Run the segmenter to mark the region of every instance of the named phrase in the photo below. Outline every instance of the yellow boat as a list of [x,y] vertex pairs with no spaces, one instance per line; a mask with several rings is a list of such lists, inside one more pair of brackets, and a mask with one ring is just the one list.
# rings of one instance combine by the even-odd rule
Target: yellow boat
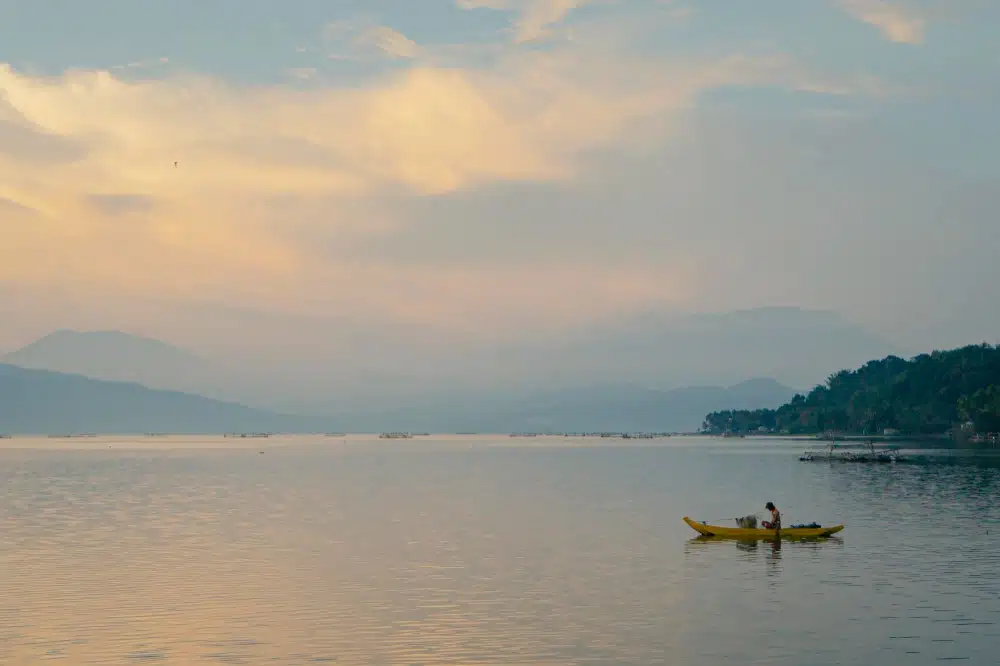
[[818,538],[830,536],[844,529],[844,524],[827,527],[813,528],[787,528],[780,530],[780,536],[776,530],[762,529],[734,528],[710,525],[694,521],[687,517],[682,519],[693,529],[702,535],[744,539],[807,538]]

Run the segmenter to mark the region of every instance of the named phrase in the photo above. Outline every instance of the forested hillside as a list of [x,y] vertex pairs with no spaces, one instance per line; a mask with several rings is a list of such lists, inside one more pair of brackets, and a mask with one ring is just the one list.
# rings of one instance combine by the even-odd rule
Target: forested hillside
[[771,431],[792,434],[809,434],[830,431],[858,434],[878,434],[890,428],[904,434],[941,434],[958,425],[969,423],[976,432],[1000,432],[1000,346],[982,344],[919,355],[909,360],[893,356],[871,361],[855,371],[843,370],[830,376],[825,384],[816,387],[806,395],[796,395],[791,401],[777,409],[712,412],[705,419],[703,430],[709,433]]

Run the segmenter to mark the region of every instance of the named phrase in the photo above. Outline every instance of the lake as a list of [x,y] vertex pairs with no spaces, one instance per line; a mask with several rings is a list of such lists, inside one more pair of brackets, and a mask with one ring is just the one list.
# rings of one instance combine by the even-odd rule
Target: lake
[[[11,666],[51,660],[68,664],[671,664],[675,665],[768,664],[794,665],[988,663],[1000,642],[1000,459],[988,453],[922,451],[920,463],[876,466],[798,462],[804,442],[683,438],[633,443],[564,438],[448,437],[390,441],[352,435],[344,440],[303,437],[240,441],[200,438],[9,440],[0,441],[0,663]],[[761,511],[769,499],[783,511],[784,522],[846,523],[840,537],[814,543],[746,544],[698,540],[681,516],[733,525],[732,516]]]

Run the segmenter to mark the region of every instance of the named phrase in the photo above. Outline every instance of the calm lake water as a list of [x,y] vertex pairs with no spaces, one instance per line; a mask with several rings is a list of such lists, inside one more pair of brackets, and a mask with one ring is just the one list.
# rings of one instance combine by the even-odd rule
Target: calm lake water
[[[662,664],[710,666],[721,664],[929,664],[949,660],[992,665],[1000,639],[1000,459],[986,455],[926,455],[922,463],[873,466],[798,462],[803,443],[688,439],[633,445],[553,439],[463,438],[400,441],[308,439],[229,440],[149,439],[0,441],[0,663],[11,666],[52,660],[69,664]],[[786,522],[846,523],[842,537],[818,543],[748,544],[696,540],[681,516],[712,520],[759,511],[768,499],[782,508]]]

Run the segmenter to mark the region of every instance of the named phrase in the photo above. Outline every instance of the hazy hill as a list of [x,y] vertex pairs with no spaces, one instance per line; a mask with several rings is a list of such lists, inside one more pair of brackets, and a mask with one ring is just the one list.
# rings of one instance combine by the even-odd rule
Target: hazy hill
[[147,387],[196,390],[214,382],[211,363],[190,352],[157,340],[118,331],[92,331],[84,332],[60,329],[20,349],[0,357],[0,362],[27,368],[82,375],[90,378],[141,383]]
[[701,426],[707,405],[716,405],[715,409],[758,409],[778,406],[789,400],[796,394],[795,390],[770,379],[753,379],[731,387],[711,386],[698,386],[667,390],[648,389],[637,386],[607,387],[578,391],[555,392],[522,405],[509,419],[517,425],[516,430],[655,431],[695,431]]
[[709,413],[705,419],[705,429],[711,433],[726,430],[752,431],[761,427],[798,434],[812,434],[828,431],[857,434],[878,434],[890,429],[906,434],[942,434],[957,426],[974,432],[987,433],[1000,431],[1000,346],[983,344],[918,355],[908,360],[896,356],[870,361],[853,370],[842,370],[831,374],[825,383],[775,409],[722,410]]
[[76,375],[33,370],[0,364],[0,432],[34,434],[74,432],[115,433],[167,432],[174,433],[218,433],[234,431],[267,431],[306,432],[330,429],[332,420],[350,431],[404,430],[506,432],[520,431],[645,430],[695,430],[705,413],[724,409],[755,409],[776,407],[791,398],[795,391],[772,380],[756,379],[731,387],[698,387],[661,391],[634,386],[602,387],[549,393],[516,400],[488,400],[448,412],[441,406],[341,414],[337,420],[281,415],[184,393],[149,389],[137,384],[96,380]]
[[732,385],[748,377],[771,377],[787,385],[809,387],[821,382],[836,369],[860,364],[871,358],[900,353],[899,349],[835,312],[786,307],[774,307],[724,313],[681,316],[652,315],[632,318],[584,331],[547,349],[529,350],[522,354],[513,354],[521,367],[537,365],[542,368],[552,368],[568,381],[575,383],[637,383],[664,388],[698,385]]
[[[331,415],[356,429],[376,430],[400,427],[423,430],[520,429],[547,420],[574,428],[567,420],[573,413],[611,423],[616,417],[611,404],[643,425],[665,399],[673,406],[660,413],[660,422],[670,413],[670,428],[685,428],[691,421],[680,405],[690,403],[699,420],[706,412],[746,405],[775,406],[781,402],[719,404],[718,408],[690,402],[702,394],[706,403],[729,385],[727,400],[741,398],[739,382],[748,377],[771,377],[784,385],[809,389],[840,367],[852,367],[871,358],[900,353],[898,349],[834,312],[778,307],[715,314],[627,316],[607,324],[567,330],[561,337],[505,344],[487,343],[448,344],[426,340],[406,330],[352,328],[347,322],[324,330],[322,322],[276,329],[269,351],[208,359],[162,342],[115,331],[82,332],[58,331],[0,359],[16,366],[82,375],[98,379],[133,382],[152,388],[177,390],[280,412]],[[665,398],[670,389],[708,387]]]
[[428,344],[404,331],[379,331],[379,335],[364,337],[346,321],[341,329],[355,331],[349,336],[341,330],[332,331],[321,341],[313,325],[309,345],[286,345],[280,361],[275,354],[246,365],[260,372],[267,362],[272,370],[240,385],[239,401],[283,411],[362,414],[402,412],[439,420],[482,411],[485,406],[533,398],[536,394],[575,390],[591,386],[638,386],[664,390],[695,386],[733,386],[749,377],[770,377],[785,385],[807,390],[841,367],[851,367],[868,359],[904,352],[835,312],[778,307],[716,314],[626,316],[601,325],[577,327],[552,337],[507,342],[467,340],[461,344]]
[[215,433],[257,431],[309,431],[314,424],[307,419],[267,413],[244,406],[177,392],[148,389],[137,384],[96,380],[76,375],[26,369],[0,363],[0,432],[11,434],[52,434],[71,433],[132,434],[148,432],[183,433]]
[[469,432],[664,431],[695,431],[700,427],[705,413],[723,409],[749,409],[774,408],[792,398],[796,391],[770,379],[755,379],[730,387],[692,387],[669,390],[657,390],[634,385],[603,386],[553,391],[514,398],[484,394],[447,400],[427,401],[410,407],[354,410],[337,415],[336,420],[352,430],[393,430]]

